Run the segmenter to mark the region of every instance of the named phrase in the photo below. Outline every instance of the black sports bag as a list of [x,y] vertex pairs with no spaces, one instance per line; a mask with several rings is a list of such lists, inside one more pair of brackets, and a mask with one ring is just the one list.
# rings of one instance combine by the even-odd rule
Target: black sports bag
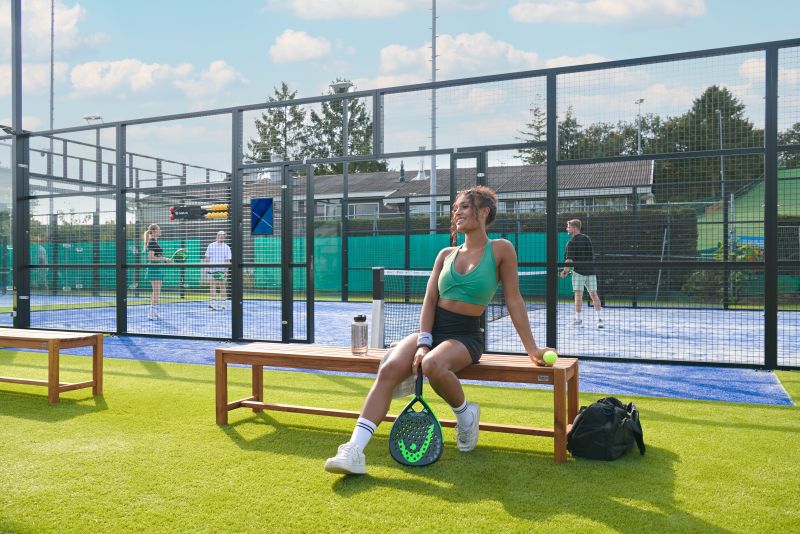
[[608,397],[599,400],[587,407],[582,407],[575,419],[567,437],[568,442],[567,448],[573,456],[602,460],[614,460],[622,456],[632,449],[635,442],[642,456],[645,452],[645,447],[642,428],[640,423],[638,410],[632,402],[624,406],[617,398]]

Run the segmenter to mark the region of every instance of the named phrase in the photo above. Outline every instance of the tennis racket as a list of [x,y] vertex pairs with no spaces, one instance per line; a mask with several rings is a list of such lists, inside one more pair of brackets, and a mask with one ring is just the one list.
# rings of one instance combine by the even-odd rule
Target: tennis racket
[[[415,397],[408,404],[395,421],[391,429],[389,439],[389,451],[392,457],[400,464],[411,466],[425,466],[436,462],[441,456],[443,449],[443,441],[441,425],[433,412],[422,396],[423,373],[420,366],[416,382]],[[415,411],[413,406],[418,403],[422,406],[419,411]]]
[[188,252],[186,248],[179,248],[171,255],[171,260],[176,263],[181,263],[186,262],[188,256]]
[[209,271],[209,276],[216,280],[223,280],[227,277],[225,271]]

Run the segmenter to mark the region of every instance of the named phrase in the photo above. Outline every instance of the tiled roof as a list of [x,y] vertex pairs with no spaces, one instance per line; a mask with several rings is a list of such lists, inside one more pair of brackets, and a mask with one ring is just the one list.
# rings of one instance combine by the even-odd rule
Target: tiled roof
[[[641,161],[602,163],[575,165],[561,165],[558,172],[559,190],[618,187],[647,186],[652,185],[652,160]],[[366,196],[372,193],[376,196],[392,198],[429,195],[430,184],[428,179],[416,180],[417,171],[405,172],[405,181],[401,183],[399,171],[348,173],[348,191],[350,195]],[[489,167],[487,174],[487,184],[499,193],[522,191],[544,191],[546,187],[546,164]],[[314,196],[340,196],[343,189],[343,176],[339,175],[314,176]],[[457,189],[464,189],[476,181],[474,168],[458,168],[456,172]],[[450,169],[437,169],[437,194],[445,196],[449,195]],[[299,186],[305,182],[301,176]]]

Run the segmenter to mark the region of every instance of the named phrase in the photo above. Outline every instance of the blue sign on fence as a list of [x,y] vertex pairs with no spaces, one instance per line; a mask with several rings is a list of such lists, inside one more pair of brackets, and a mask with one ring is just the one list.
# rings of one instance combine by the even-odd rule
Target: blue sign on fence
[[251,235],[273,235],[273,198],[255,198],[251,200]]

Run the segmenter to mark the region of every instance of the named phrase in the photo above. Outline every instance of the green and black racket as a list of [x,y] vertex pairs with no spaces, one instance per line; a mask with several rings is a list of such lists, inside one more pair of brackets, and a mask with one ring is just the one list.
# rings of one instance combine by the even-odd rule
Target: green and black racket
[[[389,452],[394,459],[401,464],[411,466],[425,466],[436,462],[441,456],[443,449],[443,441],[441,425],[433,412],[422,396],[423,374],[419,367],[416,383],[415,397],[408,404],[395,421],[391,429],[389,439]],[[413,406],[418,403],[422,405],[420,411],[415,411]]]
[[187,261],[188,256],[188,252],[186,248],[178,248],[172,255],[171,260],[176,263],[183,263]]

